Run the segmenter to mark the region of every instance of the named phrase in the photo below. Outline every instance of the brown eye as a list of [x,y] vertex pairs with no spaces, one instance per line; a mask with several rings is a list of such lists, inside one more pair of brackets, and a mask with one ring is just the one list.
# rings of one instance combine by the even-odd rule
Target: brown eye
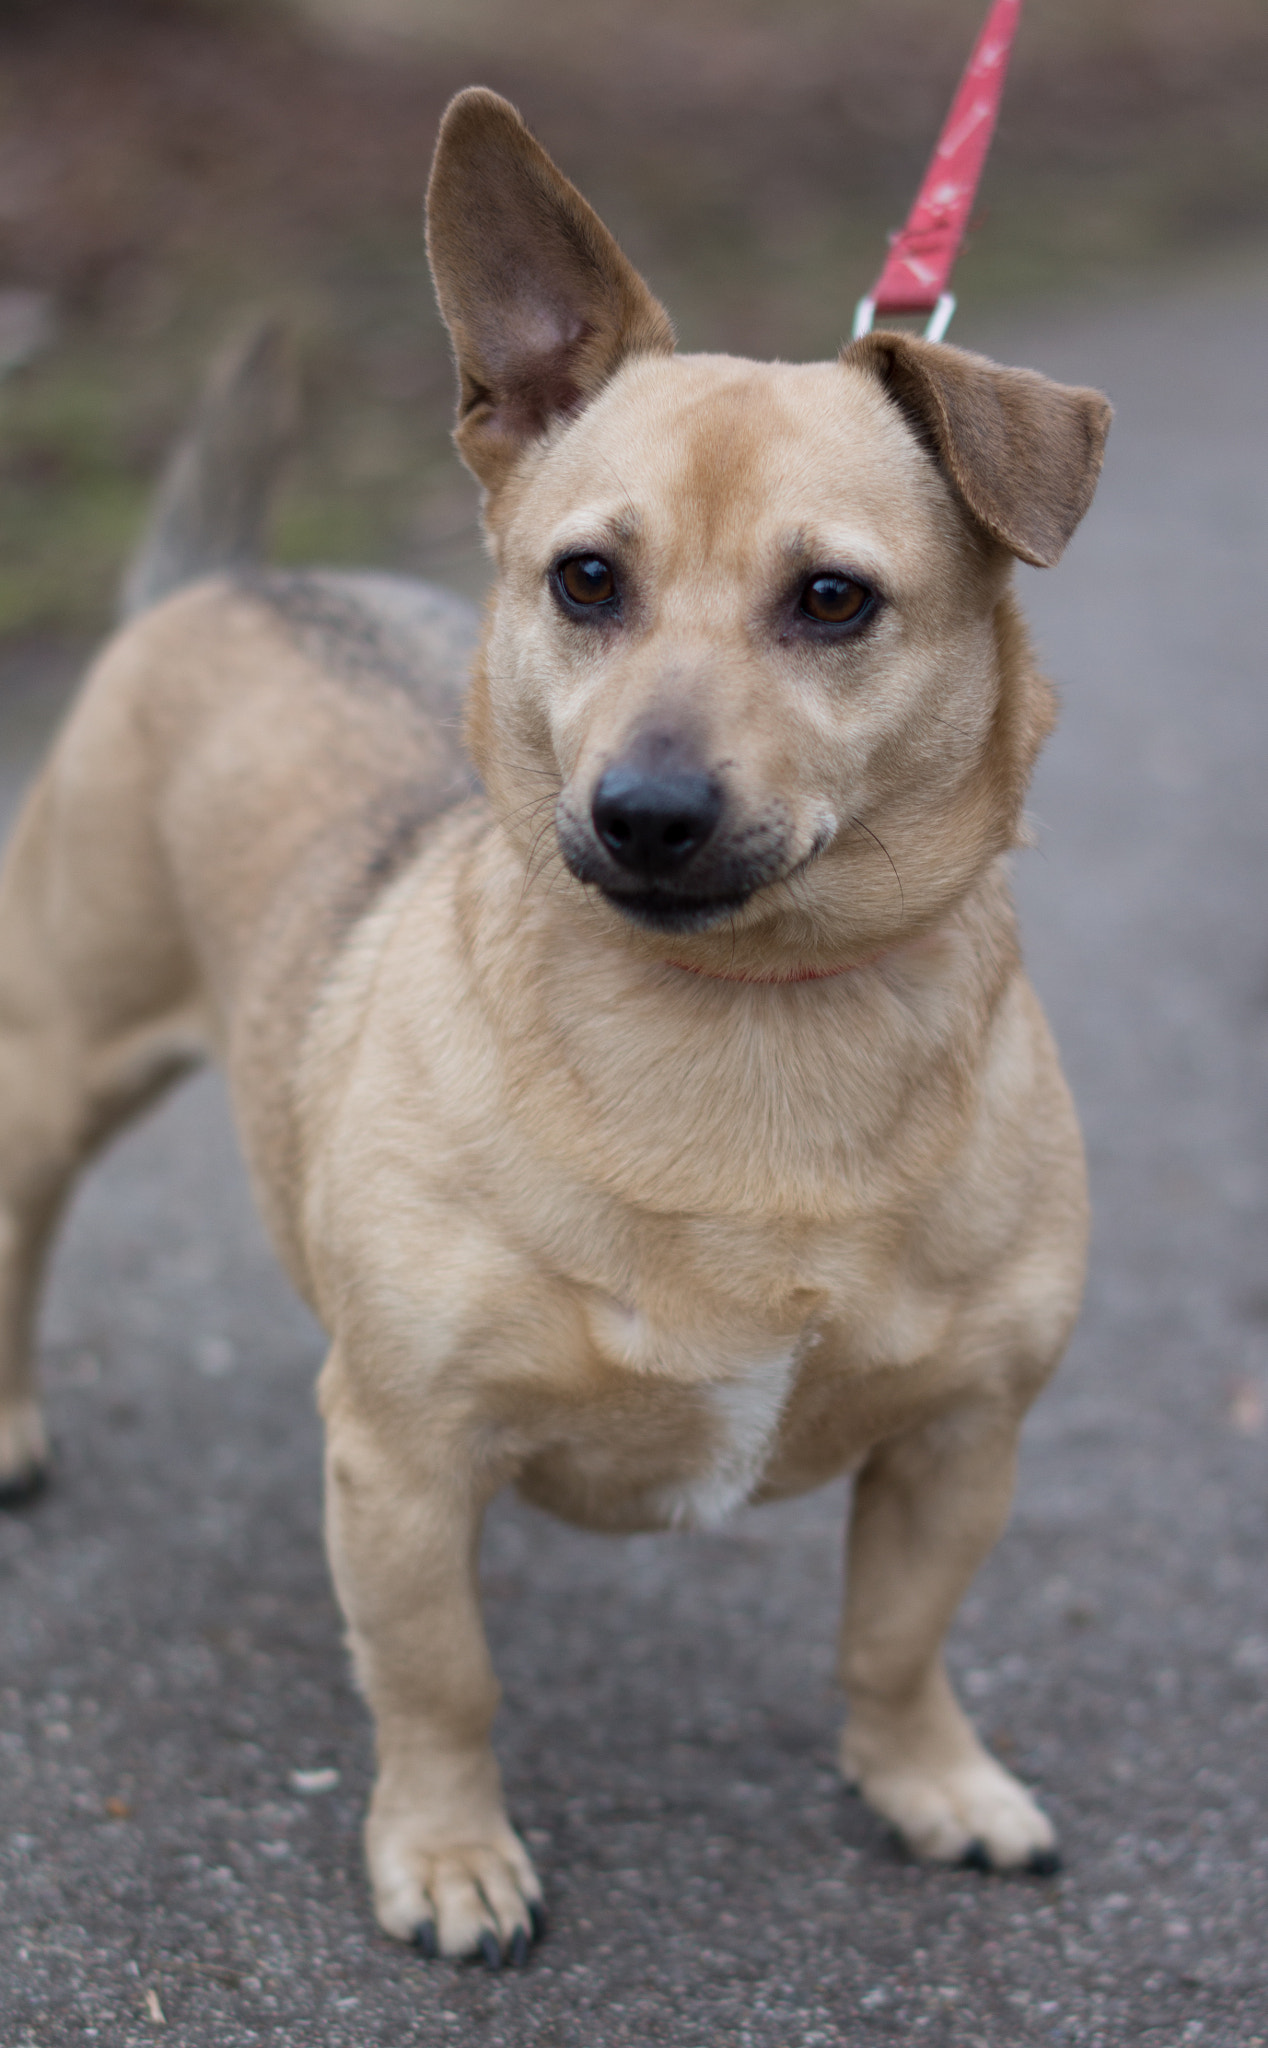
[[800,609],[813,620],[828,624],[846,624],[858,619],[870,606],[873,594],[865,585],[849,577],[825,573],[812,578],[803,589],[800,601]]
[[557,572],[559,583],[567,599],[577,606],[591,606],[604,604],[612,600],[616,593],[615,577],[608,563],[601,558],[579,555],[567,559],[560,566]]

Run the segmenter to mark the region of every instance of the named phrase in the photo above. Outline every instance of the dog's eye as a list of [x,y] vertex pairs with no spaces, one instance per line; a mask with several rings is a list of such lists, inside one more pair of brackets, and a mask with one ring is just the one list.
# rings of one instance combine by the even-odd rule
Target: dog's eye
[[828,624],[847,624],[859,619],[871,606],[874,594],[864,584],[843,575],[825,572],[810,579],[803,589],[800,600],[800,609],[813,620]]
[[600,557],[577,555],[564,561],[556,571],[559,584],[566,598],[574,605],[587,606],[601,605],[610,602],[616,594],[616,580],[610,565]]

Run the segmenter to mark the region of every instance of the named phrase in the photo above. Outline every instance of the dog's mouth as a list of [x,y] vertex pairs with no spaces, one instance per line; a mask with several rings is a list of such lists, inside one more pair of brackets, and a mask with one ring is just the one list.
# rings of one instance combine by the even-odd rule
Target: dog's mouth
[[657,859],[635,862],[601,840],[588,814],[578,817],[565,795],[558,803],[556,817],[558,843],[565,865],[579,883],[595,888],[606,904],[634,926],[659,934],[683,936],[722,926],[742,912],[754,896],[803,866],[788,867],[788,827],[781,812],[738,820],[729,830],[710,834],[701,850],[680,856],[672,845],[651,847]]
[[604,900],[632,923],[642,928],[661,933],[683,935],[705,931],[725,922],[743,908],[748,901],[751,891],[721,895],[690,894],[652,889],[625,891],[599,885]]

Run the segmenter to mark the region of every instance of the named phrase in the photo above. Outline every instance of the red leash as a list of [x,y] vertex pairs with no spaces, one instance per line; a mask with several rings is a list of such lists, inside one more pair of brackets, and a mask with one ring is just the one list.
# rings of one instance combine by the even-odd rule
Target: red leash
[[891,240],[888,257],[877,283],[856,309],[853,331],[855,340],[871,331],[875,315],[929,314],[926,338],[939,341],[945,333],[957,302],[948,288],[997,119],[1011,47],[1022,0],[994,0],[967,66],[935,150],[904,228]]

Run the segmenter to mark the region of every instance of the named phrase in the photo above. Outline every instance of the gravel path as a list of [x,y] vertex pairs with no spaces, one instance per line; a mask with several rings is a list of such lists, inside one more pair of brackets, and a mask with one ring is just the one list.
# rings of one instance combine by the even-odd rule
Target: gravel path
[[[609,1541],[568,1532],[513,1504],[495,1513],[485,1560],[491,1630],[507,1696],[500,1741],[511,1799],[551,1891],[555,1931],[524,1976],[424,1964],[374,1932],[363,1891],[357,1830],[369,1767],[367,1725],[346,1674],[319,1538],[318,1436],[309,1392],[320,1340],[279,1279],[250,1214],[217,1083],[201,1080],[118,1146],[85,1188],[60,1254],[44,1334],[59,1483],[37,1508],[0,1524],[0,2040],[14,2048],[175,2041],[193,2048],[365,2048],[476,2042],[491,2048],[864,2048],[890,2041],[1000,2048],[1047,2044],[1268,2045],[1268,1273],[1262,1252],[1268,1191],[1268,948],[1262,603],[1268,515],[1268,272],[1241,272],[1209,306],[1203,289],[955,336],[1110,391],[1120,409],[1101,498],[1060,572],[1025,575],[1025,597],[1066,711],[1034,791],[1042,848],[1020,865],[1029,951],[1087,1121],[1098,1217],[1089,1305],[1063,1373],[1032,1419],[1014,1524],[966,1605],[953,1653],[971,1703],[1000,1752],[1039,1788],[1064,1833],[1065,1875],[1013,1883],[914,1868],[834,1778],[832,1652],[839,1577],[840,1488],[705,1537]],[[15,787],[58,683],[24,665],[6,670],[0,794]]]

